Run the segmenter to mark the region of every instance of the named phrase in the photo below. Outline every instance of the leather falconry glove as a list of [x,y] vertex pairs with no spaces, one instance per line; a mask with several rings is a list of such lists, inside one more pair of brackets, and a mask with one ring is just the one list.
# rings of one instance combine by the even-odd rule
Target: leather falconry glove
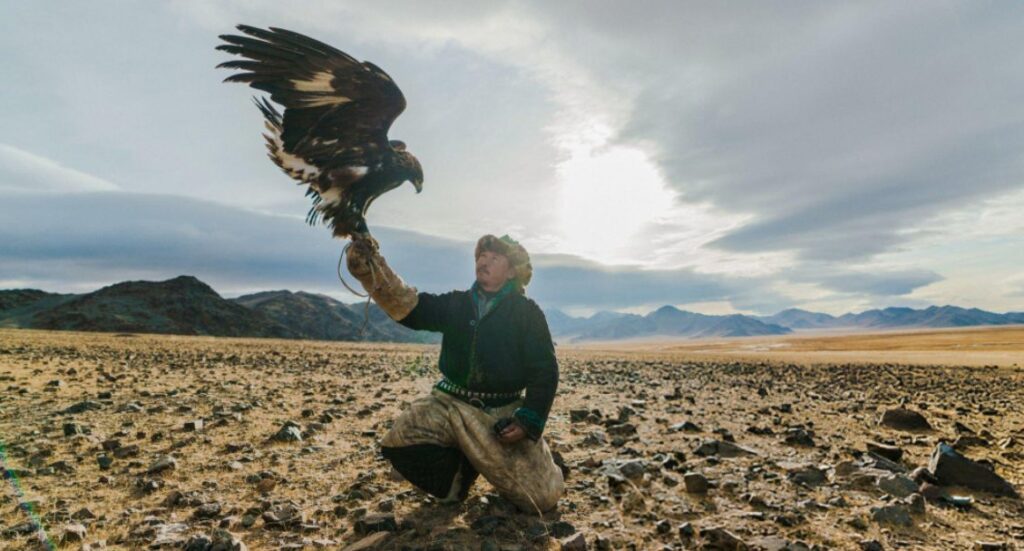
[[414,309],[418,302],[417,288],[408,286],[388,265],[385,260],[379,253],[379,244],[371,235],[354,234],[352,242],[347,254],[347,266],[350,273],[359,280],[365,290],[392,319],[397,321],[403,319]]

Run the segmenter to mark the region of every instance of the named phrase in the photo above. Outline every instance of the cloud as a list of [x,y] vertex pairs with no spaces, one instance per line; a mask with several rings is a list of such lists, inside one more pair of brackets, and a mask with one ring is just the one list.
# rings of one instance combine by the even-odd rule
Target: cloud
[[[370,218],[384,245],[425,290],[467,286],[469,238],[485,233],[512,233],[533,250],[564,253],[558,256],[535,255],[539,275],[530,293],[546,301],[602,307],[718,302],[762,313],[793,305],[826,304],[834,311],[888,305],[888,299],[954,302],[981,300],[964,289],[985,288],[985,304],[1021,303],[1007,277],[1017,273],[1024,191],[1024,102],[1024,58],[1017,54],[1024,11],[956,1],[930,7],[879,1],[859,4],[647,3],[641,7],[601,0],[586,5],[534,1],[430,4],[400,0],[383,10],[368,0],[294,3],[238,0],[216,3],[185,1],[149,6],[82,5],[56,12],[20,3],[0,23],[5,70],[20,84],[0,91],[8,145],[0,147],[0,213],[25,225],[0,220],[7,256],[0,256],[4,279],[83,288],[131,277],[161,277],[191,270],[223,290],[263,289],[276,285],[331,292],[340,288],[332,276],[338,247],[320,228],[305,228],[288,215],[305,213],[308,201],[263,157],[259,116],[248,100],[251,89],[220,84],[216,36],[240,22],[295,28],[381,65],[399,82],[410,103],[391,133],[409,144],[426,168],[426,189],[417,196],[407,185],[377,200]],[[63,193],[114,189],[112,182],[139,195],[92,194],[56,199]],[[619,263],[610,268],[580,255]],[[116,20],[118,32],[96,33]],[[52,196],[17,197],[49,189]],[[39,248],[17,248],[14,237]],[[602,209],[575,200],[585,195]]]
[[943,280],[942,276],[934,272],[926,270],[901,270],[903,271],[875,272],[854,271],[820,276],[814,279],[823,287],[844,293],[852,293],[860,295],[873,295],[881,297],[889,297],[909,294],[917,289]]
[[[336,277],[336,263],[343,243],[330,238],[327,228],[306,226],[300,218],[274,216],[214,203],[175,196],[112,192],[60,194],[21,194],[9,196],[0,206],[0,270],[8,280],[30,281],[49,290],[80,291],[126,279],[164,279],[184,273],[197,276],[225,294],[285,287],[345,296]],[[729,280],[682,270],[645,270],[633,267],[606,267],[578,257],[534,253],[537,269],[528,293],[547,307],[621,308],[643,303],[690,302],[727,299],[736,289],[745,288],[752,280]],[[386,227],[373,228],[389,264],[410,284],[430,293],[469,288],[473,281],[473,241],[459,241]],[[46,212],[61,212],[61,217],[39,215]]]
[[0,143],[0,192],[17,191],[50,192],[97,191],[109,191],[119,189],[116,185],[108,181],[62,165],[55,161],[32,153],[7,144]]

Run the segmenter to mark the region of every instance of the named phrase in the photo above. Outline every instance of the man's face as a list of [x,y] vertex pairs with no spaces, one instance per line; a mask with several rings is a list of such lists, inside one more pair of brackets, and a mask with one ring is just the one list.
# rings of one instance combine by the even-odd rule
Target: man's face
[[501,288],[507,280],[515,276],[514,269],[511,267],[507,257],[490,251],[483,251],[476,260],[476,273],[477,281],[484,290],[489,291],[495,291]]

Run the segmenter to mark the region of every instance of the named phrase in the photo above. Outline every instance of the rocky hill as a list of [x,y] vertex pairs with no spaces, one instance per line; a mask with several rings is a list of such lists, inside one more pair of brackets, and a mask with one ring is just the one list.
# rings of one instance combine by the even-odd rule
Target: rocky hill
[[299,333],[304,338],[320,340],[351,340],[418,342],[434,342],[439,340],[435,334],[411,330],[394,322],[375,303],[370,305],[369,319],[365,326],[365,333],[361,333],[364,323],[365,303],[348,305],[324,295],[283,290],[262,292],[238,297],[233,301],[255,311],[260,312],[281,325]]
[[90,331],[158,333],[165,334],[298,338],[301,334],[280,324],[263,314],[223,298],[206,284],[191,276],[180,276],[163,282],[132,281],[115,284],[93,292],[73,297],[53,307],[37,312],[31,317],[29,326],[33,328]]
[[364,304],[348,305],[325,296],[301,292],[273,291],[248,295],[234,299],[225,299],[206,284],[192,276],[180,276],[160,282],[138,281],[122,282],[90,293],[61,295],[30,289],[0,291],[0,327],[89,331],[221,336],[360,341],[437,342],[440,336],[429,333],[412,331],[394,322],[375,305],[371,305],[368,322],[363,333]]

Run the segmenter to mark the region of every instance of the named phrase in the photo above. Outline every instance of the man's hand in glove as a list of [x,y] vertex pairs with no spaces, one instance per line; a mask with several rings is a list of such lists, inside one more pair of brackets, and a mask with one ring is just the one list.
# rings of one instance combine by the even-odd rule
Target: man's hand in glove
[[379,254],[379,243],[370,235],[353,234],[352,242],[347,252],[347,266],[350,273],[358,279],[362,280],[362,278],[369,275],[373,270],[372,265],[376,263],[376,259]]
[[403,320],[418,304],[418,294],[416,289],[407,285],[389,266],[379,252],[379,245],[373,237],[367,234],[354,234],[347,252],[347,266],[349,271],[362,285],[365,290],[381,308],[395,321]]

